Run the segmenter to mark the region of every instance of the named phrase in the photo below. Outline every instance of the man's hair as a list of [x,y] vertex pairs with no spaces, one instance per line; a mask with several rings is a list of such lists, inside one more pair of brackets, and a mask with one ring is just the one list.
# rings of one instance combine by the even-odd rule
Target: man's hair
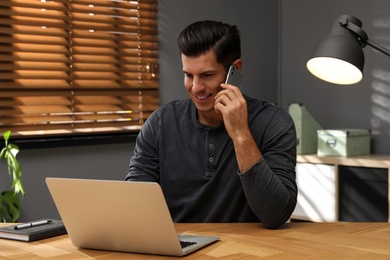
[[189,25],[181,32],[178,38],[178,45],[181,52],[183,55],[191,57],[197,57],[208,52],[212,49],[215,53],[217,58],[217,62],[225,66],[226,71],[233,62],[241,57],[241,52],[240,33],[237,26],[215,21],[206,20],[204,21],[199,21]]

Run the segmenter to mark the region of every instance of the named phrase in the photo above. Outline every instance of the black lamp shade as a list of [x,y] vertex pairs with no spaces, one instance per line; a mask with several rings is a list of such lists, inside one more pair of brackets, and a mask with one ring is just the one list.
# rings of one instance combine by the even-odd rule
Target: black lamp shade
[[[317,45],[313,51],[309,60],[307,63],[307,67],[310,72],[319,78],[328,82],[345,85],[357,83],[363,78],[364,56],[362,47],[355,34],[342,26],[339,22],[335,22],[330,34]],[[361,23],[356,17],[354,22],[361,26]]]

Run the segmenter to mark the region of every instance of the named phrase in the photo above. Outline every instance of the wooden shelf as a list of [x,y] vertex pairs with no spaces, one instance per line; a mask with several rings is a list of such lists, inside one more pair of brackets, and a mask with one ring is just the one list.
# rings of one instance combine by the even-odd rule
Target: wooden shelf
[[366,167],[377,168],[390,168],[390,155],[365,155],[361,156],[341,157],[320,157],[315,154],[309,155],[297,155],[297,162],[302,163],[325,164],[339,165],[346,166]]

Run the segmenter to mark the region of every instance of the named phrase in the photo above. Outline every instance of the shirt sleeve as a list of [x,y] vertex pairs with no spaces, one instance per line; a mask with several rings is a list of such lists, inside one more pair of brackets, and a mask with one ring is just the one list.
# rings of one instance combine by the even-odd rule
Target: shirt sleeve
[[154,127],[151,126],[156,125],[157,121],[157,113],[153,113],[148,119],[143,126],[137,137],[136,144],[134,151],[134,155],[130,159],[129,171],[125,179],[127,181],[140,181],[159,182],[159,165],[158,148],[157,141],[158,135]]
[[238,173],[240,177],[245,195],[252,210],[260,220],[266,228],[277,228],[287,221],[295,208],[297,201],[297,188],[295,176],[296,156],[296,136],[294,124],[289,114],[280,110],[270,121],[266,131],[262,139],[262,144],[260,148],[263,156],[253,167],[246,172],[242,173]]

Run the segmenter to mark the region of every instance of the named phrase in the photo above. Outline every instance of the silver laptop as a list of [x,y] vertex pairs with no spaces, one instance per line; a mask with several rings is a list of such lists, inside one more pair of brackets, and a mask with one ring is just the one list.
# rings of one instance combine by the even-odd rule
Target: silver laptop
[[182,256],[217,241],[220,237],[212,236],[200,236],[177,234],[162,191],[158,183],[144,182],[134,182],[99,180],[59,178],[46,178],[47,185],[72,242],[76,247],[83,248],[115,251],[163,255]]

